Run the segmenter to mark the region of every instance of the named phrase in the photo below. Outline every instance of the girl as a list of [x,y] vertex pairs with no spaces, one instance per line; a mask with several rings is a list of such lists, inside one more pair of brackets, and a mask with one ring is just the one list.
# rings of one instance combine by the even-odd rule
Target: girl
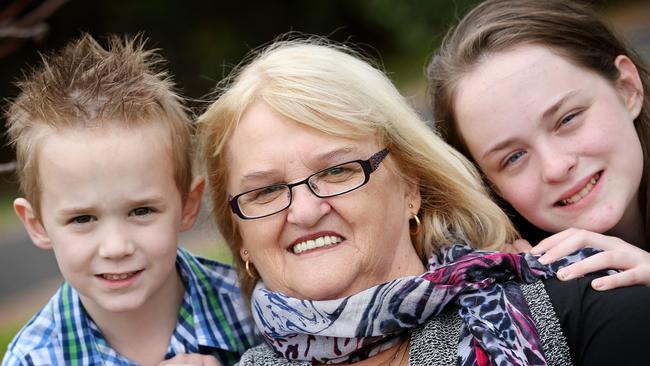
[[[647,148],[650,141],[650,99],[643,94],[648,85],[648,74],[639,58],[614,35],[592,10],[580,4],[566,1],[505,0],[487,0],[470,11],[450,33],[428,67],[429,86],[434,116],[447,140],[477,164],[495,193],[537,230],[556,234],[542,240],[531,252],[535,254],[545,253],[539,261],[551,262],[584,246],[600,248],[603,252],[566,268],[557,275],[564,280],[607,268],[620,268],[622,272],[593,280],[592,286],[599,290],[635,284],[650,285],[650,254],[646,251],[649,237]],[[534,232],[523,226],[519,229],[527,239],[535,239]]]

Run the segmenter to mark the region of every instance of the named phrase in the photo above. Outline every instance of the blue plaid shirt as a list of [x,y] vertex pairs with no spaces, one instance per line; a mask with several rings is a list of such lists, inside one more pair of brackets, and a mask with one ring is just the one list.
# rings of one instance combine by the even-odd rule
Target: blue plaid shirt
[[[215,355],[224,365],[234,364],[243,352],[255,344],[254,325],[239,291],[236,274],[231,267],[205,258],[195,257],[188,251],[178,248],[176,264],[186,288],[176,327],[171,337],[165,360],[181,353],[198,353]],[[137,365],[110,347],[102,335],[101,331],[86,312],[75,289],[65,282],[47,304],[27,323],[10,344],[2,362],[2,366],[17,365]]]

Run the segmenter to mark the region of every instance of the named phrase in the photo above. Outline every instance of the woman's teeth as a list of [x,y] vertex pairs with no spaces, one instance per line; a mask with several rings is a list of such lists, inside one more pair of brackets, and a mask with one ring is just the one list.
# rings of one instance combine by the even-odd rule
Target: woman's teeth
[[135,274],[137,272],[129,272],[131,273],[111,274],[102,274],[102,277],[107,280],[115,281],[120,280],[124,280]]
[[579,201],[591,191],[599,179],[599,174],[596,174],[580,191],[568,198],[560,201],[560,205],[564,206],[575,203]]
[[292,249],[294,254],[299,254],[312,249],[319,248],[324,246],[328,246],[340,243],[342,240],[342,238],[335,236],[324,236],[312,240],[308,240],[294,245]]

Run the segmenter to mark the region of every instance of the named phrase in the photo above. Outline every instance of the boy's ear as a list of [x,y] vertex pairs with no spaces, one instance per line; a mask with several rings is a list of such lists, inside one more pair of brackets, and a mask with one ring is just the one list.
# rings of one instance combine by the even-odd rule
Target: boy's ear
[[620,75],[616,83],[624,103],[632,116],[633,120],[637,118],[640,112],[643,104],[644,96],[643,84],[640,78],[639,73],[635,65],[630,58],[624,55],[620,55],[615,59],[614,63],[618,70]]
[[29,201],[23,198],[17,198],[14,202],[14,210],[24,226],[34,244],[39,248],[47,250],[52,249],[52,245],[51,240],[42,224],[35,214],[33,207]]
[[186,231],[192,228],[198,217],[200,211],[204,188],[205,188],[205,179],[199,176],[194,179],[190,187],[190,191],[186,199],[183,209],[180,230],[182,231]]

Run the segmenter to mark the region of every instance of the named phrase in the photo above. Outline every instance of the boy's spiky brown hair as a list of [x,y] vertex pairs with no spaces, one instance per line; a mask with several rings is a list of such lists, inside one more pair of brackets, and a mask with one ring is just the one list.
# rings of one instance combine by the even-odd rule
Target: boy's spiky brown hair
[[109,127],[127,128],[132,126],[156,124],[167,131],[169,138],[170,145],[176,183],[184,201],[192,181],[191,152],[191,122],[181,97],[174,92],[174,85],[167,73],[159,68],[162,60],[155,49],[145,49],[146,40],[140,35],[131,38],[112,35],[108,37],[107,48],[102,47],[91,35],[84,34],[57,52],[41,56],[41,64],[25,73],[24,77],[17,84],[21,92],[9,105],[6,111],[8,134],[11,144],[16,148],[17,170],[21,191],[33,206],[36,213],[40,217],[40,197],[38,163],[39,140],[55,131],[70,128],[86,128]]

